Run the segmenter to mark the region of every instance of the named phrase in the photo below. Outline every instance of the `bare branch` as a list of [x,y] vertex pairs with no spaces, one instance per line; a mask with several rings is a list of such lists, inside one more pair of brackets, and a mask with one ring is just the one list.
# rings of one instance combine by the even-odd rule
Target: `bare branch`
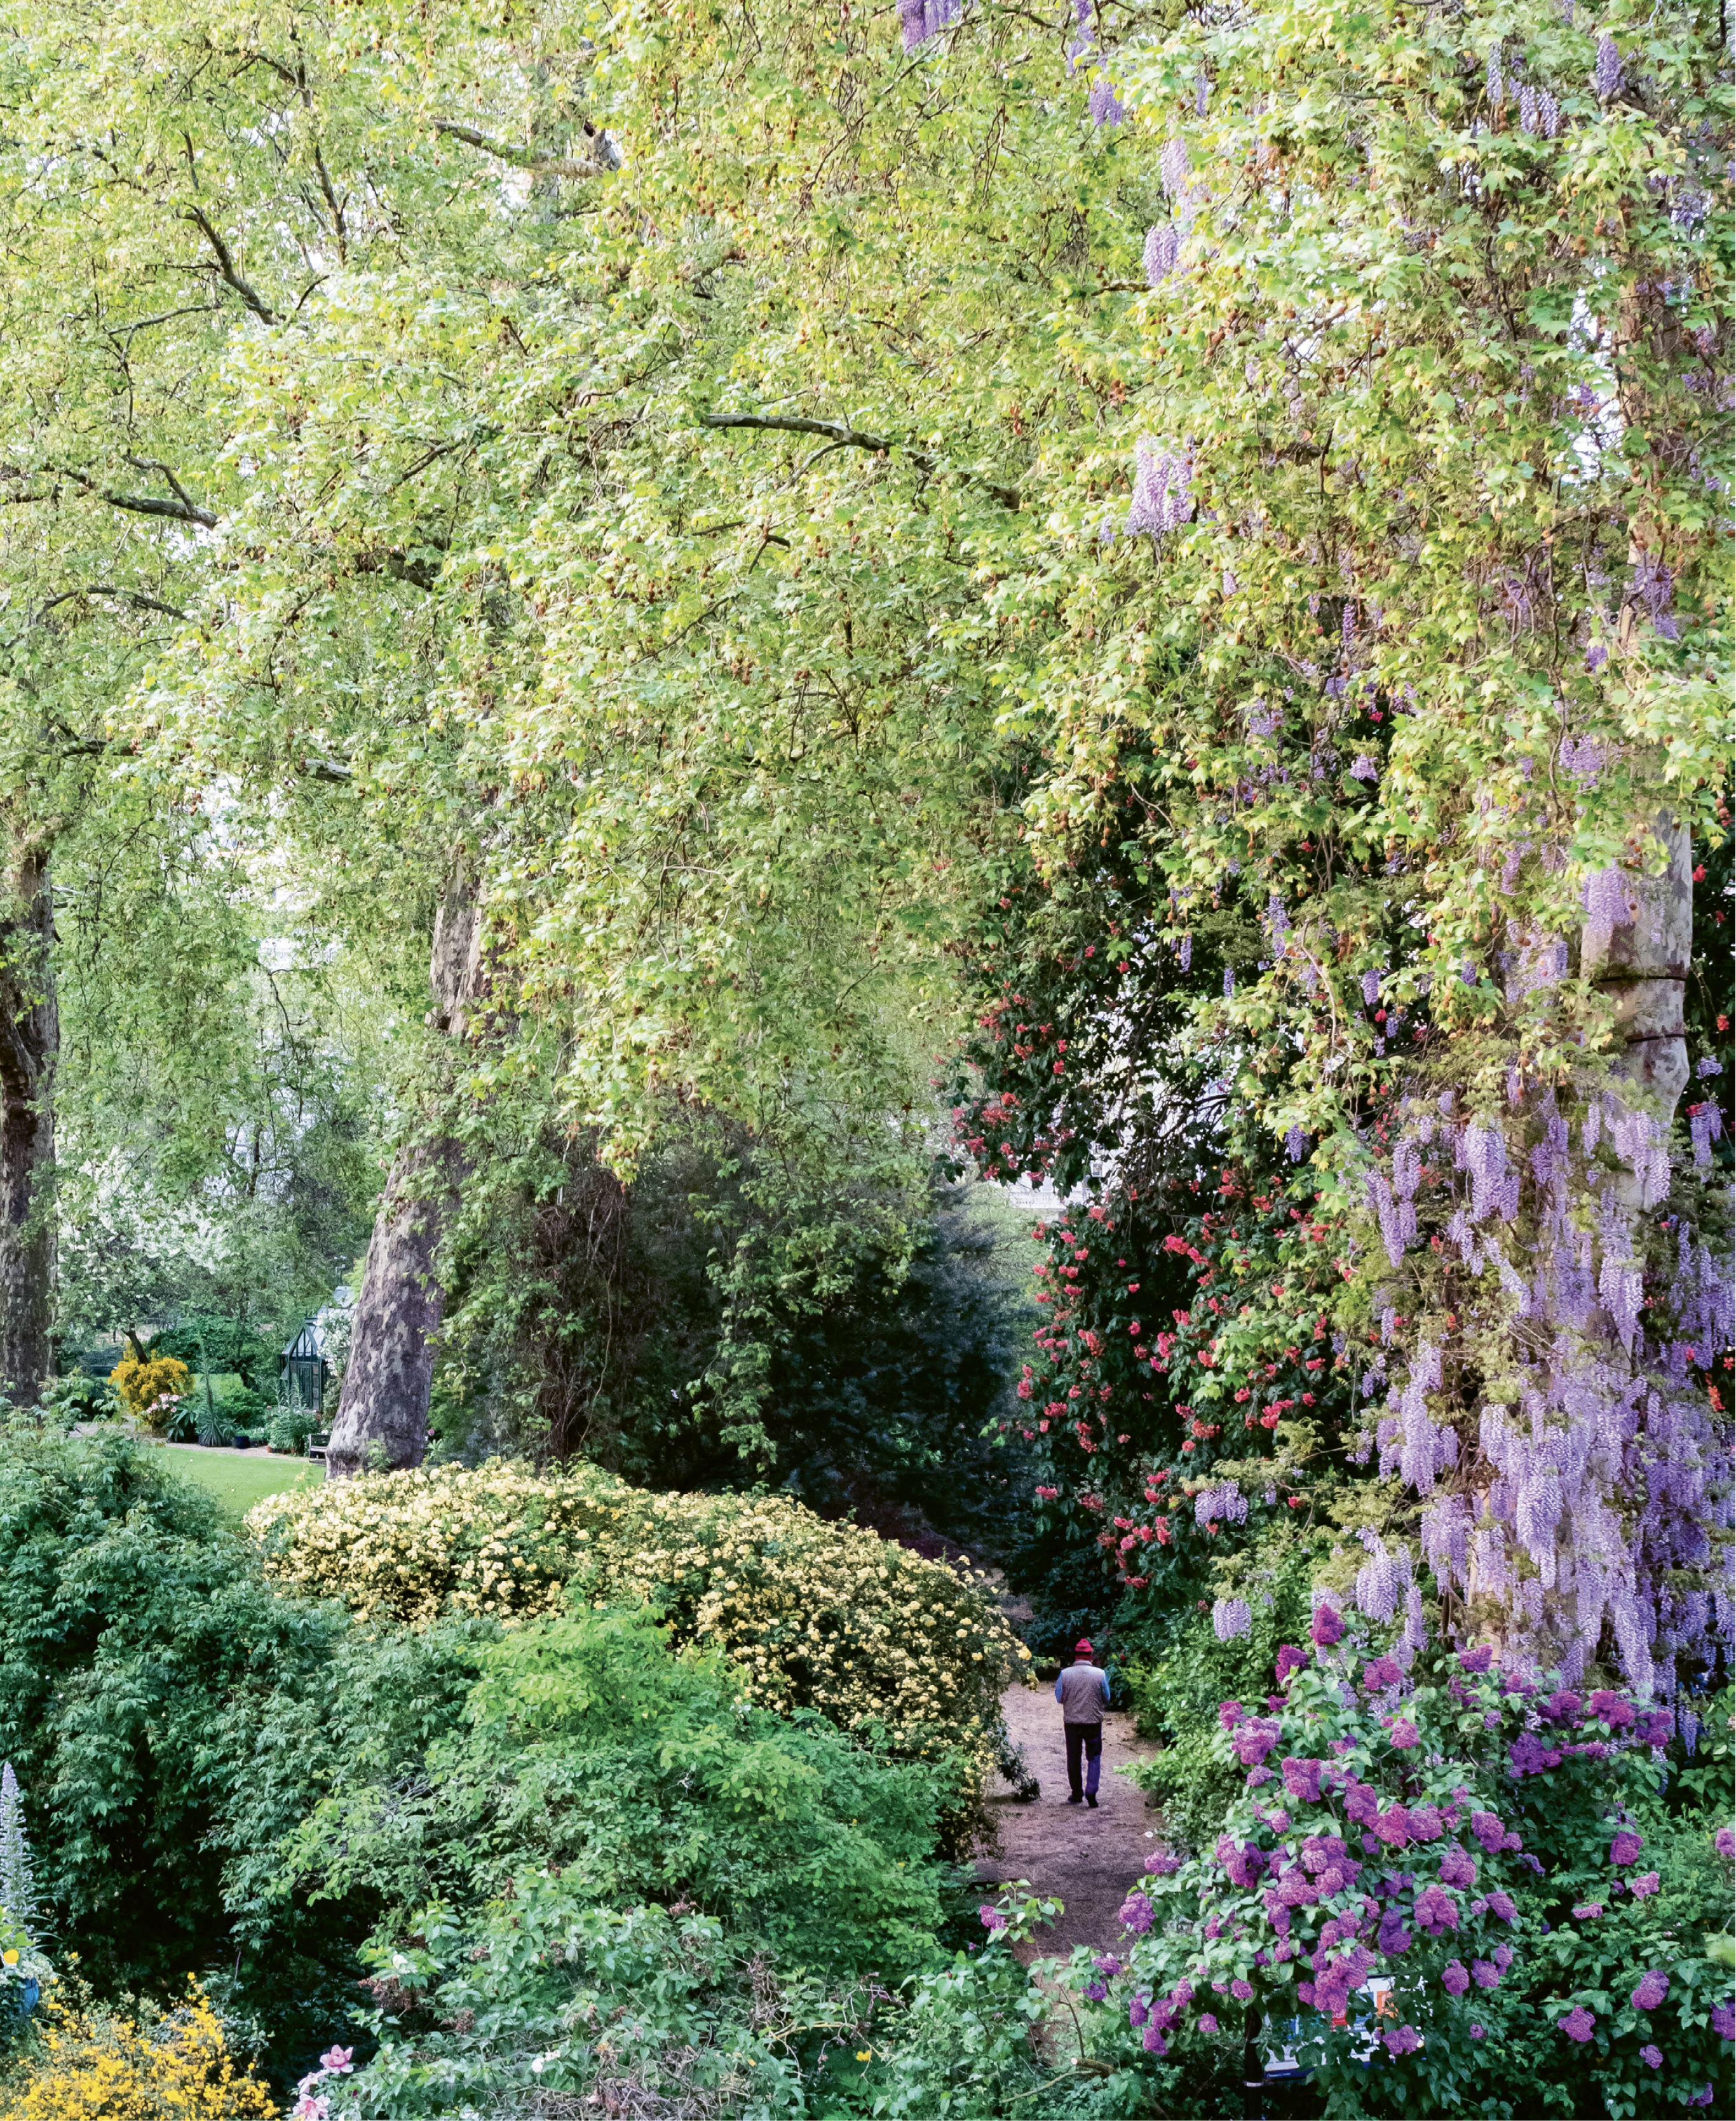
[[494,140],[474,128],[456,122],[437,119],[433,122],[436,132],[467,144],[507,163],[534,174],[554,175],[572,180],[586,181],[605,174],[609,165],[604,161],[581,162],[544,155],[533,149],[522,148]]
[[1001,484],[891,439],[852,428],[847,422],[800,417],[701,413],[701,425],[716,430],[740,429],[814,435],[828,438],[833,446],[856,447],[881,456],[898,450],[924,473],[932,476],[945,471],[963,482],[977,487],[1009,509],[1017,510],[1021,504],[1018,488]]
[[201,208],[193,206],[184,217],[203,231],[215,253],[217,263],[215,269],[219,277],[240,296],[245,305],[264,322],[275,325],[282,320],[239,273],[226,244]]
[[130,496],[98,487],[95,481],[87,474],[71,467],[49,464],[46,468],[51,473],[70,479],[84,490],[119,509],[152,517],[194,523],[209,529],[217,528],[217,516],[189,499],[166,468],[153,462],[140,467],[162,470],[175,487],[177,498],[171,501],[152,496]]
[[91,596],[115,598],[127,602],[139,608],[157,612],[184,622],[188,615],[182,609],[140,592],[106,585],[93,585],[68,590],[46,600],[39,608],[39,616],[67,602]]

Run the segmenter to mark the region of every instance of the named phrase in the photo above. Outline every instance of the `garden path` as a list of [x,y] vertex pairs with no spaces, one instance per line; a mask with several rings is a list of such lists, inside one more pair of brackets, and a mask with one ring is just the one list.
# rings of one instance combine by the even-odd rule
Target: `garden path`
[[1040,1682],[1035,1690],[1015,1684],[1001,1699],[1008,1730],[1042,1787],[1035,1802],[1020,1803],[998,1778],[989,1792],[989,1811],[997,1831],[995,1847],[976,1861],[978,1876],[986,1881],[1029,1880],[1034,1893],[1062,1900],[1065,1910],[1057,1922],[1019,1950],[1022,1960],[1066,1956],[1079,1943],[1105,1950],[1122,1939],[1116,1913],[1142,1871],[1155,1820],[1139,1788],[1115,1770],[1132,1760],[1152,1756],[1159,1748],[1134,1736],[1131,1716],[1114,1713],[1105,1717],[1103,1769],[1098,1810],[1069,1806],[1062,1718],[1050,1685]]

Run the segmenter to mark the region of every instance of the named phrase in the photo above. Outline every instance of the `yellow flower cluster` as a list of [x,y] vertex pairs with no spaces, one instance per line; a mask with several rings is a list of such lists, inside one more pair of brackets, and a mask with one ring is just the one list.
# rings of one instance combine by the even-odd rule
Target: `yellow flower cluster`
[[280,2112],[250,2067],[238,2070],[226,2046],[222,2026],[198,1984],[190,1983],[188,2001],[150,2025],[99,2013],[49,1997],[44,2003],[42,2038],[24,2051],[14,2071],[0,2085],[0,2121],[271,2121]]
[[554,1610],[567,1587],[595,1606],[650,1603],[672,1624],[677,1641],[722,1651],[737,1664],[752,1699],[781,1713],[810,1707],[844,1728],[904,1758],[963,1754],[981,1778],[1001,1726],[1000,1694],[1029,1660],[1002,1619],[985,1579],[968,1569],[928,1562],[864,1529],[823,1520],[790,1499],[647,1493],[584,1464],[545,1475],[499,1464],[379,1475],[267,1497],[248,1517],[274,1581],[288,1592],[344,1599],[358,1614],[422,1624],[442,1611],[518,1617]]
[[170,1402],[185,1396],[191,1386],[191,1374],[186,1364],[174,1357],[161,1356],[142,1361],[130,1356],[121,1360],[110,1373],[109,1381],[124,1403],[135,1416],[149,1416],[154,1426],[161,1427]]

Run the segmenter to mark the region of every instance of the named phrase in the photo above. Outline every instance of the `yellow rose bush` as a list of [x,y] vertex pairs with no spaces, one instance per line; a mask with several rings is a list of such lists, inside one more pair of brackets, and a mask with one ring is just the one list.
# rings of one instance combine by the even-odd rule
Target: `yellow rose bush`
[[265,1498],[248,1517],[272,1579],[285,1592],[343,1600],[359,1616],[426,1624],[442,1614],[490,1615],[508,1621],[555,1611],[570,1592],[595,1606],[649,1605],[672,1625],[676,1641],[721,1651],[737,1664],[753,1701],[783,1715],[810,1708],[879,1749],[907,1759],[962,1755],[975,1788],[1003,1741],[999,1696],[1029,1658],[1001,1618],[985,1578],[967,1568],[929,1562],[859,1527],[825,1521],[788,1499],[648,1494],[582,1463],[547,1475],[499,1463],[474,1470],[455,1466],[371,1476]]
[[0,2084],[0,2121],[271,2121],[280,2111],[250,2065],[238,2065],[227,2049],[222,2025],[198,1983],[190,1983],[185,2002],[147,2021],[93,2008],[51,1993],[43,2007],[43,2028]]

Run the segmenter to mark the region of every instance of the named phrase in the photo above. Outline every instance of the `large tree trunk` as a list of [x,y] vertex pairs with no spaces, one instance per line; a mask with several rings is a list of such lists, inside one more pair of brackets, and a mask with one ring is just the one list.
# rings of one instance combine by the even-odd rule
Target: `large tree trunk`
[[52,1373],[51,1307],[53,1235],[49,1210],[54,1169],[53,1072],[58,1053],[58,1028],[50,961],[53,918],[47,856],[31,854],[21,860],[11,880],[11,900],[0,917],[0,1382],[16,1404],[34,1403],[42,1382]]
[[1581,968],[1585,977],[1615,1002],[1617,1046],[1613,1071],[1657,1099],[1664,1124],[1670,1122],[1689,1078],[1684,1013],[1685,990],[1692,949],[1692,858],[1689,831],[1664,813],[1657,818],[1654,832],[1668,857],[1661,875],[1626,879],[1636,910],[1631,922],[1581,930]]
[[[329,1476],[344,1477],[363,1471],[416,1466],[425,1457],[434,1345],[445,1300],[436,1273],[436,1253],[462,1173],[462,1153],[450,1137],[438,1134],[404,1149],[394,1163],[377,1212],[354,1316],[349,1358],[327,1456]],[[436,922],[430,977],[437,1004],[428,1021],[450,1035],[463,1036],[464,1008],[483,993],[482,910],[476,879],[461,866],[447,887]]]

